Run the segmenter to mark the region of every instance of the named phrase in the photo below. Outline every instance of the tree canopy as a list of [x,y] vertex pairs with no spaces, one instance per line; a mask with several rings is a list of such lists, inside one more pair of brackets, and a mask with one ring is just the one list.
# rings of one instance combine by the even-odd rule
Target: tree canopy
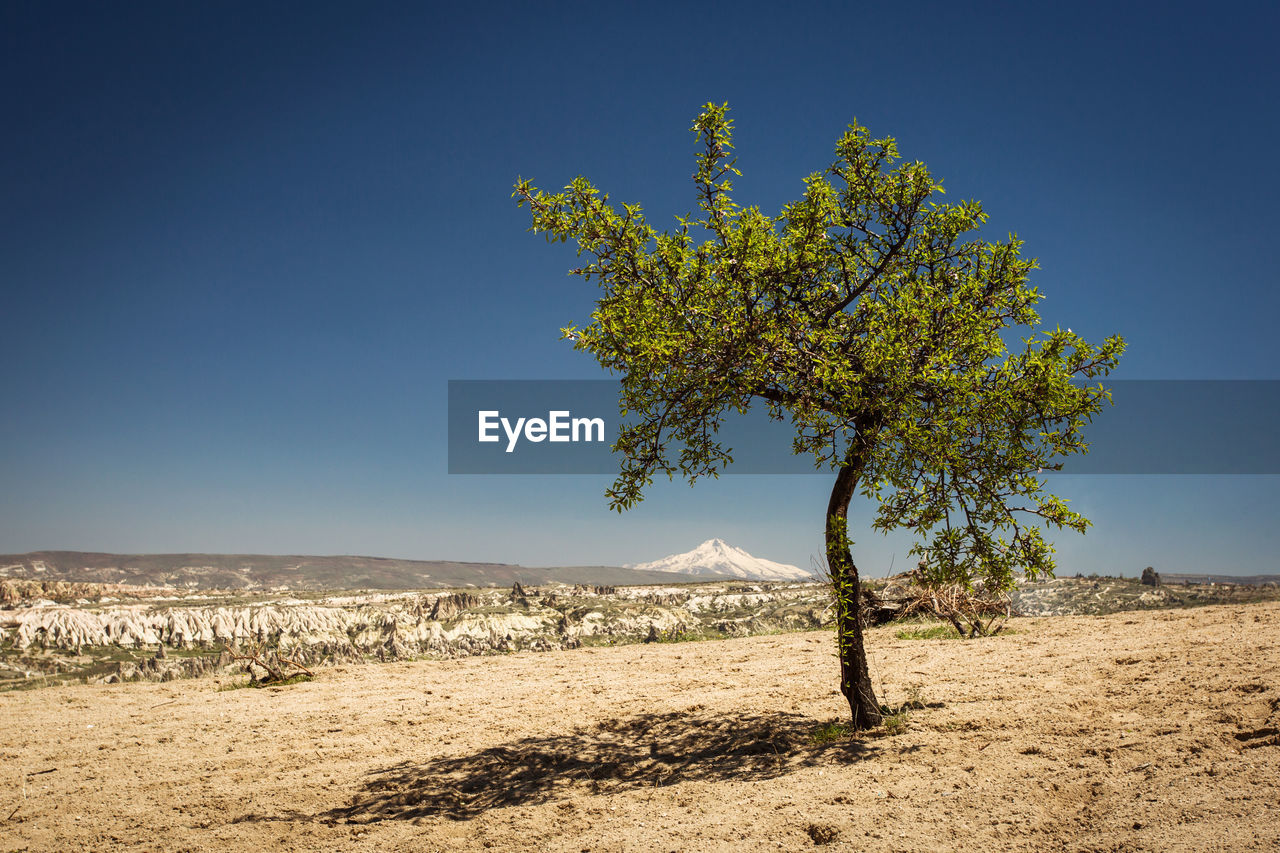
[[1085,530],[1089,522],[1045,489],[1044,472],[1060,469],[1066,456],[1088,450],[1082,430],[1110,397],[1102,384],[1086,384],[1112,370],[1125,346],[1117,335],[1094,347],[1069,329],[1041,330],[1036,306],[1042,297],[1028,278],[1037,265],[1014,234],[994,242],[978,235],[987,217],[978,201],[944,202],[942,185],[921,162],[902,160],[894,138],[875,138],[856,122],[839,138],[831,166],[805,178],[802,196],[772,216],[732,200],[737,169],[727,105],[706,104],[691,126],[699,144],[693,181],[698,213],[676,218],[673,230],[655,230],[638,204],[615,205],[583,176],[550,194],[520,178],[513,197],[532,212],[532,229],[553,241],[575,241],[585,263],[571,272],[599,285],[600,295],[588,324],[564,328],[563,334],[622,380],[622,412],[630,419],[619,437],[620,474],[606,496],[618,511],[636,504],[657,473],[695,480],[718,474],[733,458],[716,437],[725,418],[759,404],[794,427],[794,450],[838,473],[826,522],[827,554],[834,578],[856,576],[845,536],[848,501],[855,489],[878,501],[875,528],[915,530],[922,576],[932,581],[1011,588],[1016,574],[1051,575],[1054,563],[1045,528]]

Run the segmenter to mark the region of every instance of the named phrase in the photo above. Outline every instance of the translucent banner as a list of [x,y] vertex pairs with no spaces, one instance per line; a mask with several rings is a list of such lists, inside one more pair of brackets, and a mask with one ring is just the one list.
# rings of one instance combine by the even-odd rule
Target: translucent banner
[[[1108,383],[1115,404],[1104,408],[1084,430],[1091,452],[1066,458],[1062,474],[1280,474],[1280,457],[1275,436],[1280,417],[1280,380],[1120,380]],[[615,474],[619,463],[611,450],[620,430],[619,384],[611,380],[453,380],[448,383],[448,458],[450,474]],[[743,416],[729,415],[718,437],[734,458],[723,474],[818,474],[810,457],[791,453],[792,428],[788,423],[771,421],[761,407]]]

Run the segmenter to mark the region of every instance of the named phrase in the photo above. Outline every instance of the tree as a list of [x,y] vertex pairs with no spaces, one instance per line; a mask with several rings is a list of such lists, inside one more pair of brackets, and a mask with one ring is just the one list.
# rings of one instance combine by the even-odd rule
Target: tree
[[[1107,375],[1125,348],[1119,336],[1094,347],[1070,330],[1038,331],[1038,292],[1027,280],[1037,261],[1024,258],[1016,235],[992,243],[974,234],[988,218],[978,202],[942,203],[943,189],[923,163],[902,161],[893,138],[874,139],[856,121],[838,140],[832,166],[805,179],[803,196],[773,217],[731,201],[736,169],[728,105],[707,104],[692,124],[699,143],[693,180],[699,214],[676,218],[675,230],[659,232],[648,224],[639,205],[615,206],[586,179],[578,176],[560,192],[545,193],[519,178],[512,197],[531,210],[533,231],[556,243],[573,239],[588,263],[571,271],[602,290],[589,324],[564,328],[561,333],[621,378],[623,427],[614,450],[621,455],[620,474],[605,495],[619,512],[637,503],[657,473],[694,481],[717,473],[733,459],[716,435],[726,416],[761,403],[775,420],[789,419],[795,430],[793,450],[836,472],[825,520],[825,552],[835,592],[841,683],[856,729],[878,725],[882,714],[869,677],[863,640],[859,574],[848,539],[848,509],[855,492],[878,500],[874,529],[913,529],[924,579],[1010,590],[1017,570],[1031,577],[1053,575],[1053,550],[1040,528],[1085,530],[1090,522],[1045,490],[1042,472],[1061,468],[1063,457],[1087,450],[1082,429],[1110,398],[1105,387],[1072,381]],[[1009,346],[1018,327],[1031,332],[1017,348]]]

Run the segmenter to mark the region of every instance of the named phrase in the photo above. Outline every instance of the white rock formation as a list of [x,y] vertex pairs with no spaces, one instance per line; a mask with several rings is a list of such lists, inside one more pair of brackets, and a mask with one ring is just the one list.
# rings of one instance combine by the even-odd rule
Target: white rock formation
[[[74,673],[91,662],[98,666],[112,647],[133,650],[111,675],[94,674],[96,680],[162,680],[231,671],[242,665],[224,648],[282,653],[305,666],[324,662],[415,657],[456,657],[501,652],[571,648],[584,644],[605,644],[747,634],[818,627],[830,622],[830,595],[813,583],[746,583],[734,578],[702,585],[624,588],[562,586],[431,593],[355,596],[307,601],[292,597],[248,602],[167,604],[150,601],[81,605],[49,602],[0,609],[0,645],[10,651],[1,666],[24,675]],[[163,654],[165,647],[196,651],[188,656]]]

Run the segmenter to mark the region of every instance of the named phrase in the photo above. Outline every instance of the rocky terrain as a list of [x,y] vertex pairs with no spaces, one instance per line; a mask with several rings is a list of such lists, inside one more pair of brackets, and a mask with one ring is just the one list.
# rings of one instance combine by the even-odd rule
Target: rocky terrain
[[[0,690],[50,685],[66,681],[106,682],[173,679],[243,670],[244,662],[231,654],[253,651],[284,656],[302,666],[351,662],[450,658],[648,642],[695,641],[829,627],[833,613],[825,584],[717,582],[618,587],[557,584],[527,587],[517,582],[507,589],[299,592],[203,591],[8,579],[0,581]],[[1013,597],[1014,613],[1028,616],[1095,614],[1280,598],[1276,586],[1202,585],[1152,586],[1121,578],[1063,578],[1021,586]]]
[[816,628],[831,621],[827,589],[819,584],[751,584],[721,583],[616,588],[584,585],[452,591],[349,592],[303,597],[282,594],[249,596],[220,593],[155,595],[153,589],[137,599],[122,598],[118,587],[94,599],[59,604],[45,599],[30,599],[0,611],[0,688],[74,678],[101,681],[169,679],[219,670],[233,664],[226,651],[251,647],[276,651],[304,665],[375,659],[443,658],[626,643],[709,639]]
[[1255,576],[1247,583],[1217,582],[1204,575],[1205,583],[1168,583],[1146,584],[1135,578],[1084,577],[1078,576],[1021,584],[1013,595],[1013,607],[1020,616],[1099,615],[1132,610],[1149,610],[1231,603],[1239,603],[1280,600],[1280,576]]

